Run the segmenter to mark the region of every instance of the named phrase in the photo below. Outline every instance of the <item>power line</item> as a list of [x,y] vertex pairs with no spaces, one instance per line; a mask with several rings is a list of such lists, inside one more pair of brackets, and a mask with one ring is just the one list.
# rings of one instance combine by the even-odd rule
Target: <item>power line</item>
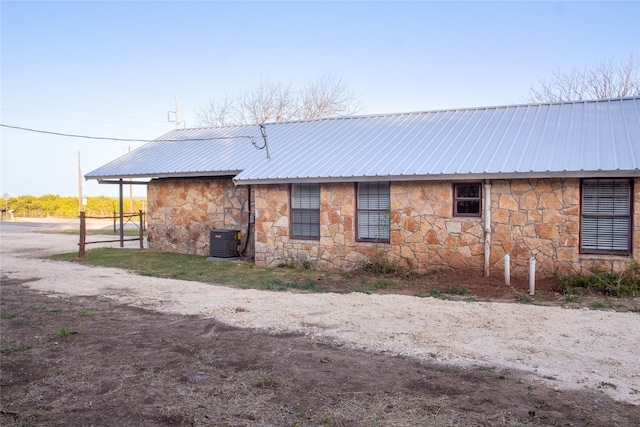
[[175,139],[156,139],[152,140],[144,139],[119,138],[91,136],[83,135],[62,133],[15,126],[8,125],[0,123],[1,127],[37,133],[76,138],[99,140],[104,140],[124,142],[153,142],[162,141],[166,142],[171,141],[198,141],[221,140],[230,139],[247,138],[255,145],[256,136],[240,135],[236,136],[220,137],[197,138]]
[[[142,128],[151,129],[157,129],[150,126],[138,125],[126,124],[122,123],[91,119],[71,117],[53,114],[45,113],[40,113],[28,111],[12,109],[8,108],[0,107],[1,110],[6,111],[17,112],[27,114],[37,115],[49,117],[60,118],[71,120],[81,120],[84,122],[90,122],[107,124],[111,124],[121,126]],[[164,123],[163,121],[159,123]]]
[[[141,120],[148,121],[156,123],[166,123],[162,120],[144,118],[112,113],[106,112],[75,107],[66,106],[62,105],[28,100],[12,97],[4,96],[0,96],[0,98],[26,103],[36,104],[41,105],[48,106],[77,111],[94,113],[137,120]],[[19,111],[18,109],[13,111]],[[32,113],[35,114],[40,114],[38,113]]]

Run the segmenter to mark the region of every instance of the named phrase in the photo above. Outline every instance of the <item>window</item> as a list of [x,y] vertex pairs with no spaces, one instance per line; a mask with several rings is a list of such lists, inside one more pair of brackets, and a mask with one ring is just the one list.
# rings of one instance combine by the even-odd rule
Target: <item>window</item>
[[390,184],[387,182],[372,182],[370,183],[357,183],[357,239],[363,241],[390,242]]
[[318,239],[320,236],[320,184],[292,184],[291,189],[291,236],[294,238],[309,238]]
[[454,216],[481,216],[481,184],[475,183],[462,183],[458,184],[454,184]]
[[631,182],[627,179],[584,179],[582,183],[581,214],[580,230],[581,252],[586,253],[604,253],[626,255],[630,253],[631,241]]

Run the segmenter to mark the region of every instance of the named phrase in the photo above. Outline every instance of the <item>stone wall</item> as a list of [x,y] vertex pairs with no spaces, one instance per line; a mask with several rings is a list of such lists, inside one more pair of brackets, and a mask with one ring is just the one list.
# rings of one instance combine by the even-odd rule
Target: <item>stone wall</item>
[[248,211],[248,187],[235,187],[230,178],[179,178],[174,179],[153,179],[148,186],[148,233],[149,247],[155,250],[208,256],[209,252],[210,230],[215,229],[241,230],[242,236],[241,249],[247,237]]
[[[391,182],[390,219],[390,243],[356,242],[355,184],[351,183],[321,183],[320,240],[302,240],[289,238],[289,185],[260,185],[255,190],[256,216],[256,264],[269,266],[291,262],[310,262],[313,267],[321,269],[352,269],[370,260],[388,260],[423,272],[436,269],[466,270],[481,275],[485,267],[485,245],[484,212],[482,217],[453,217],[453,192],[451,183],[443,181]],[[491,183],[491,204],[489,270],[492,275],[503,275],[505,253],[511,256],[511,269],[513,277],[527,277],[530,257],[536,258],[539,277],[568,274],[597,267],[607,270],[620,270],[629,262],[629,257],[579,254],[580,179],[532,179],[527,180],[496,180]],[[640,179],[635,180],[634,258],[640,261]]]
[[504,255],[509,253],[511,260],[511,269],[515,276],[528,276],[529,261],[532,257],[536,259],[536,270],[545,276],[570,274],[579,270],[580,266],[579,243],[580,179],[530,179],[528,180],[500,180],[492,182],[491,221],[492,229],[490,263],[492,270],[504,271]]

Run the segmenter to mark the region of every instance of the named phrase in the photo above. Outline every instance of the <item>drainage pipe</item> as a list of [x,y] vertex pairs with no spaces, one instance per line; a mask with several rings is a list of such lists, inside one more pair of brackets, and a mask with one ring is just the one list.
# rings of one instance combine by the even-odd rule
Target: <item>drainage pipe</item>
[[507,254],[504,257],[504,275],[505,285],[510,286],[510,256],[511,255]]
[[485,219],[484,228],[484,233],[485,237],[484,242],[484,276],[488,278],[490,271],[489,271],[491,248],[491,183],[485,180],[484,187],[484,215]]
[[529,283],[529,295],[533,296],[535,293],[535,267],[536,261],[534,257],[530,258],[530,262]]

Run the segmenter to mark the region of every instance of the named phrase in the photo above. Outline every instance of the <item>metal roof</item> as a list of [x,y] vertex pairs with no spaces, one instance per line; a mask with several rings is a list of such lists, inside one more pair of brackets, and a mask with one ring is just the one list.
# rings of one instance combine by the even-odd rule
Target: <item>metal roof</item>
[[619,99],[490,107],[398,114],[360,116],[265,124],[270,157],[253,147],[249,138],[237,136],[254,136],[257,146],[263,143],[258,126],[245,126],[176,130],[88,174],[87,178],[119,178],[141,176],[192,176],[235,175],[236,184],[275,183],[279,182],[438,179],[464,179],[533,177],[640,176],[640,97]]
[[147,177],[224,176],[235,175],[251,164],[265,156],[253,147],[252,140],[259,144],[263,141],[258,126],[234,126],[221,128],[176,129],[133,151],[85,175],[86,179],[142,178]]

